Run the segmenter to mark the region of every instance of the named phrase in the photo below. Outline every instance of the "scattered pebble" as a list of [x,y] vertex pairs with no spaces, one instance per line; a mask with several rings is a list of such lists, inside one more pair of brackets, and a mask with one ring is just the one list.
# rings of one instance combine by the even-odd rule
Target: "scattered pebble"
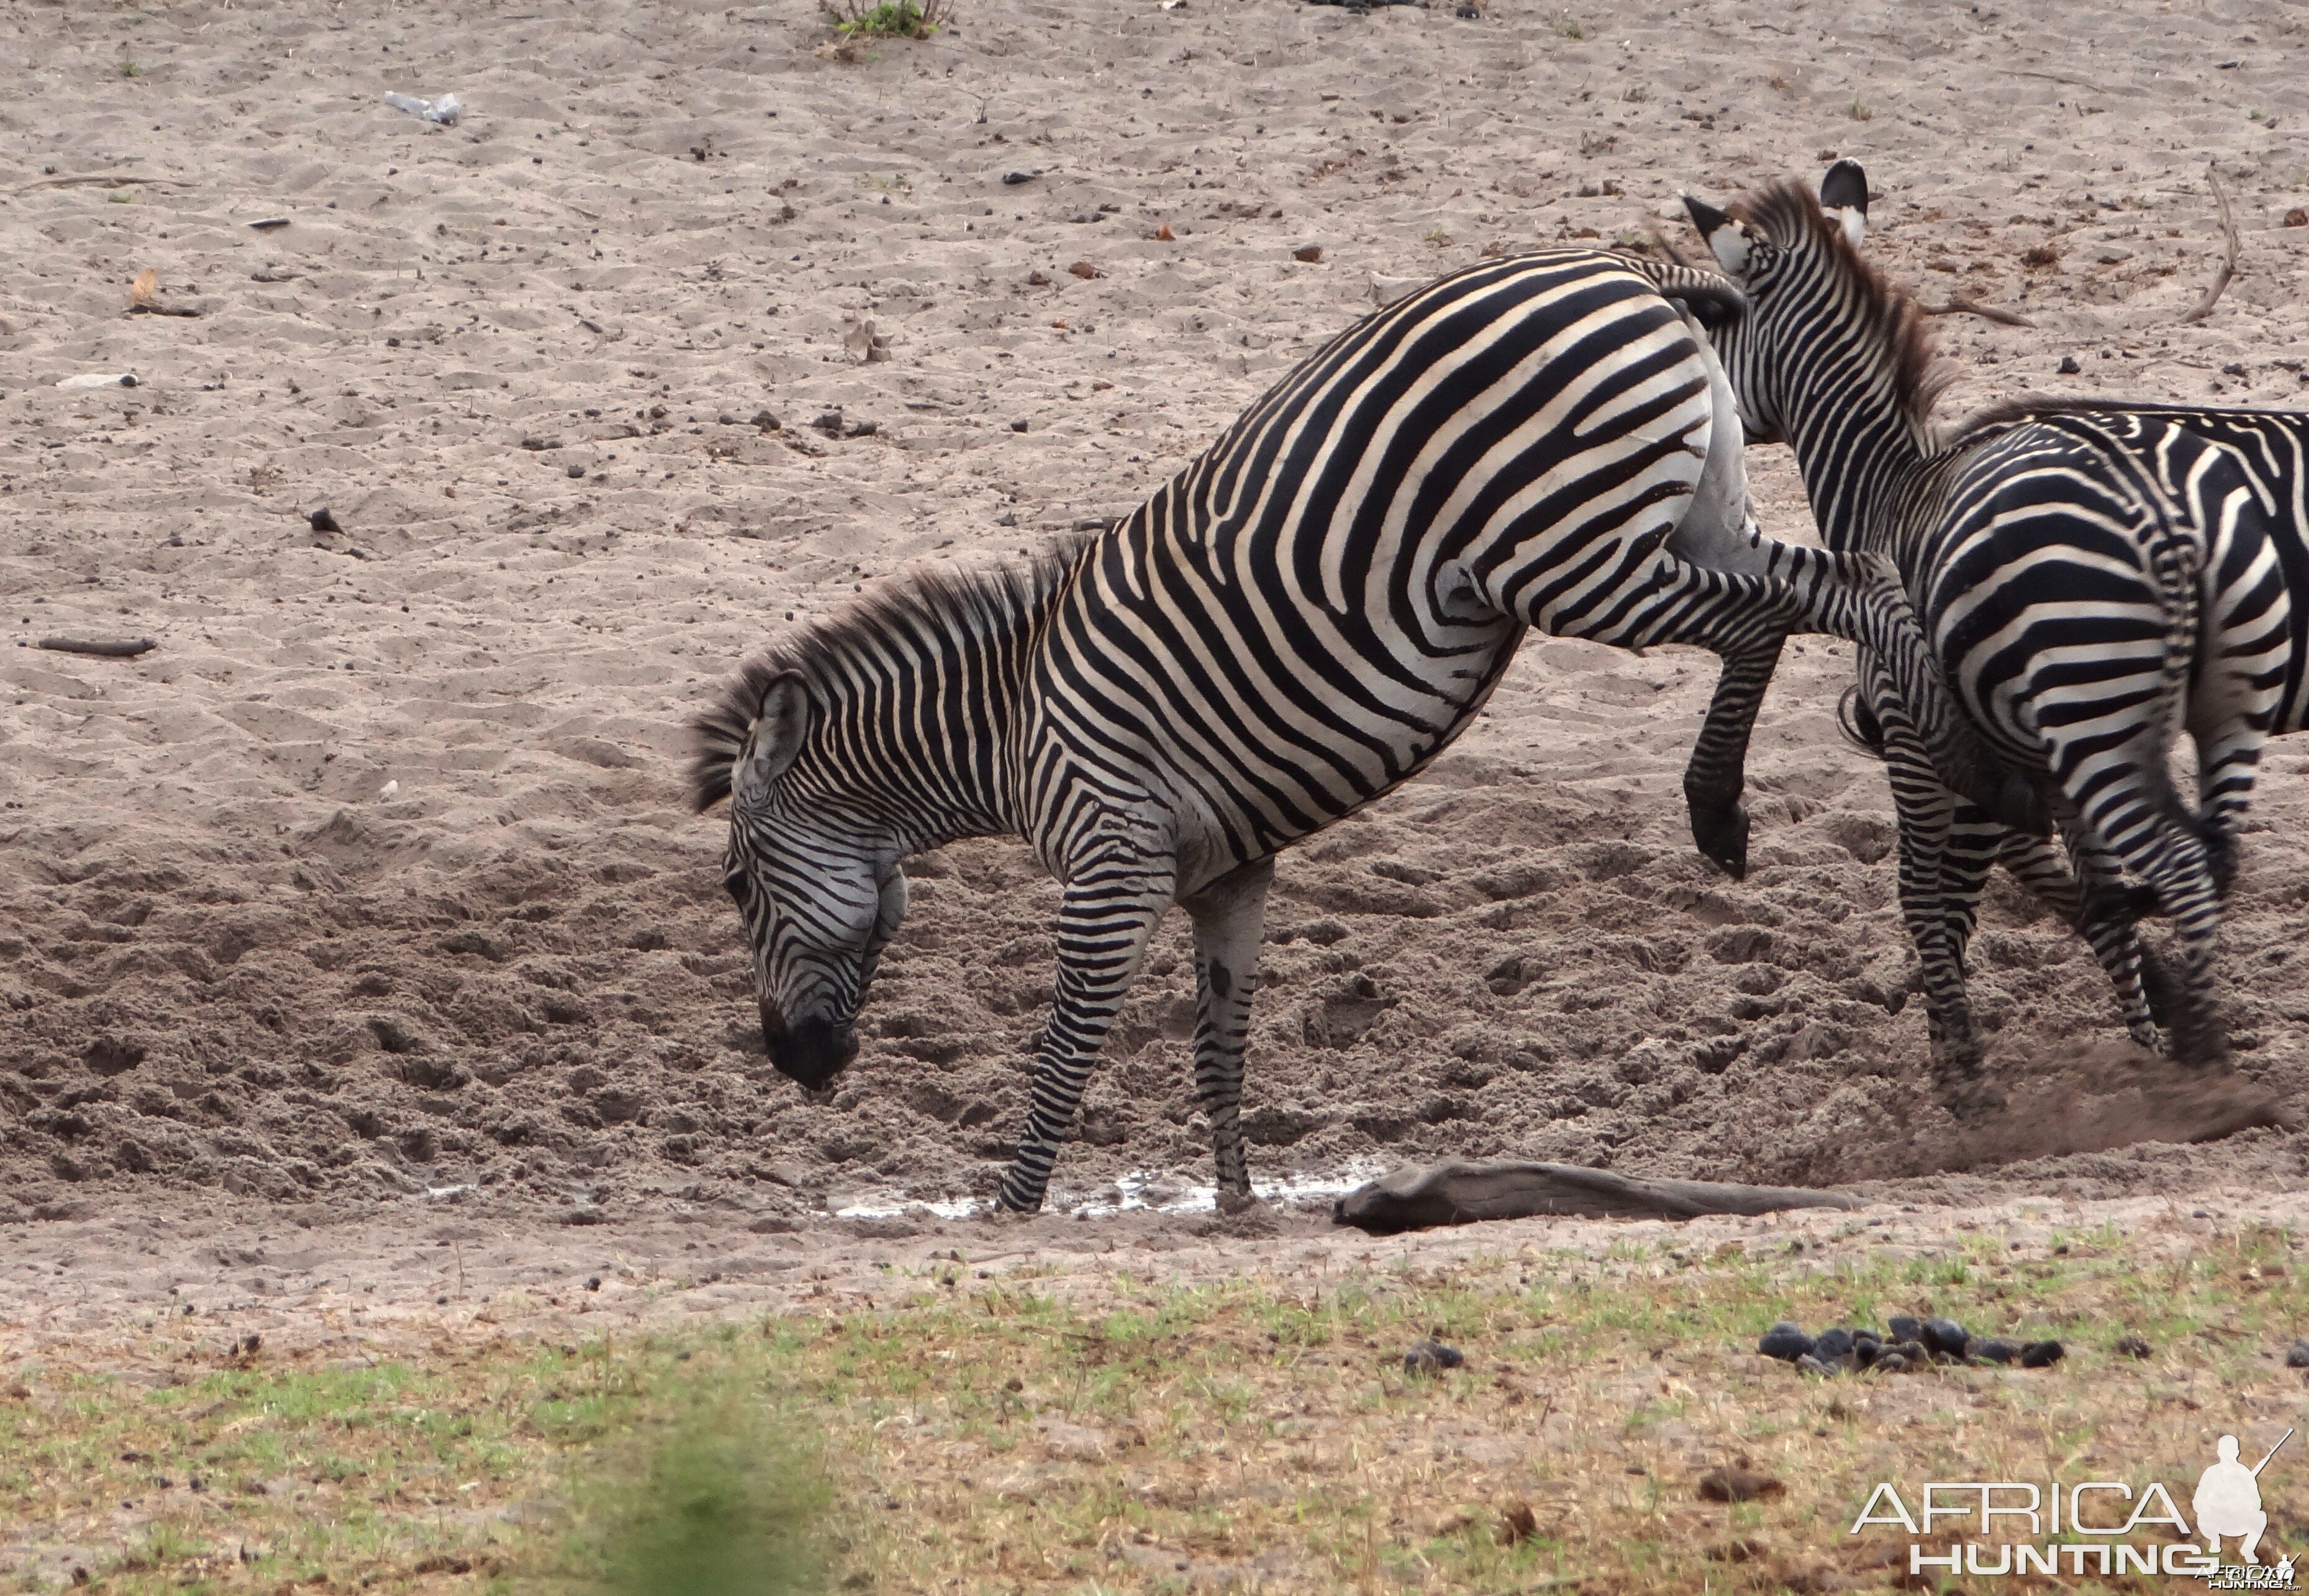
[[1509,1505],[1503,1513],[1499,1539],[1503,1545],[1513,1546],[1537,1536],[1539,1530],[1535,1511],[1526,1502],[1518,1501]]
[[1403,1356],[1405,1372],[1432,1374],[1461,1367],[1465,1361],[1464,1353],[1431,1337],[1414,1343]]
[[2000,1365],[2009,1364],[2020,1355],[2019,1350],[2003,1340],[1993,1338],[1974,1342],[1970,1349],[1971,1355],[1985,1361]]
[[1824,1331],[1815,1339],[1812,1351],[1816,1358],[1830,1362],[1853,1351],[1855,1340],[1855,1332],[1840,1327],[1835,1327]]
[[1744,1468],[1717,1468],[1702,1476],[1697,1483],[1697,1494],[1704,1500],[1728,1504],[1775,1497],[1785,1495],[1786,1486],[1775,1479],[1755,1473]]
[[2286,1359],[2286,1367],[2293,1368],[2309,1368],[2309,1340],[2296,1340],[2288,1350]]
[[1309,245],[1301,247],[1293,252],[1293,258],[1302,263],[1319,263],[1323,256],[1323,246],[1317,245]]
[[[1891,1374],[1949,1364],[2049,1367],[2065,1354],[2059,1342],[2048,1341],[2020,1345],[2002,1339],[1976,1337],[1952,1318],[1892,1316],[1885,1333],[1865,1327],[1830,1327],[1813,1338],[1791,1320],[1776,1323],[1757,1342],[1760,1353],[1794,1365],[1803,1373],[1822,1375],[1855,1371]],[[2303,1342],[2305,1367],[2309,1367],[2309,1342]],[[2145,1342],[2138,1356],[2148,1356]]]
[[1894,1342],[1920,1342],[1923,1338],[1923,1320],[1911,1316],[1895,1315],[1886,1322]]
[[1029,422],[1024,418],[1012,421],[1009,425],[1009,429],[1015,433],[1025,433],[1029,428]]
[[1068,270],[1071,275],[1083,280],[1094,280],[1107,275],[1088,260],[1077,260],[1070,264]]
[[569,478],[575,479],[583,479],[585,474],[585,469],[582,464],[573,463],[566,467],[566,473]]
[[1029,182],[1041,174],[1039,172],[1010,171],[1003,177],[1002,181],[1005,185],[1015,185]]
[[2149,1342],[2140,1335],[2129,1333],[2118,1339],[2114,1349],[2119,1354],[2137,1359],[2146,1360],[2152,1356],[2152,1350]]
[[2079,375],[2081,370],[2081,366],[2073,355],[2065,355],[2061,358],[2057,369],[2059,375]]
[[767,409],[757,410],[751,419],[751,424],[765,433],[782,430],[782,421]]
[[2055,1340],[2046,1340],[2024,1346],[2019,1354],[2020,1366],[2025,1368],[2047,1368],[2066,1356],[2063,1344]]
[[2285,226],[2288,228],[2309,227],[2309,211],[2300,207],[2294,207],[2287,211],[2283,220]]
[[339,533],[342,530],[327,506],[322,506],[311,512],[308,516],[308,521],[313,531],[327,533]]

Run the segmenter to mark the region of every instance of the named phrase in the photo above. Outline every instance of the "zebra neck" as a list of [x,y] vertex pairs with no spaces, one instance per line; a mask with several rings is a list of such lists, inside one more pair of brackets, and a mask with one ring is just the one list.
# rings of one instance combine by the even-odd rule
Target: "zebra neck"
[[1821,537],[1829,548],[1846,550],[1886,548],[1895,531],[1887,510],[1927,466],[1929,452],[1910,420],[1886,390],[1878,403],[1863,384],[1854,384],[1808,414],[1793,417],[1787,432]]
[[799,800],[886,830],[909,852],[964,837],[1018,833],[1022,824],[1016,775],[1017,730],[1030,660],[1042,638],[1051,592],[982,593],[972,603],[943,602],[914,608],[904,629],[886,628],[842,658],[818,663],[819,724],[786,785]]

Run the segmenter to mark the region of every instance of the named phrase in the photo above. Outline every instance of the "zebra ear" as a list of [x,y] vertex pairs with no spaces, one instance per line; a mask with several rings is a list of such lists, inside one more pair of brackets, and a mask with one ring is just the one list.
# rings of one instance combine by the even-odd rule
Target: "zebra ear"
[[1821,183],[1820,196],[1822,211],[1839,224],[1848,242],[1857,249],[1865,232],[1868,195],[1867,179],[1860,163],[1848,158],[1838,160],[1828,171]]
[[789,671],[774,678],[763,692],[759,712],[749,728],[747,739],[732,770],[731,796],[735,806],[752,807],[766,798],[774,781],[795,762],[809,729],[810,713],[806,682],[800,673]]
[[1725,272],[1737,280],[1744,280],[1751,254],[1744,225],[1732,221],[1725,213],[1688,194],[1683,198],[1687,211]]

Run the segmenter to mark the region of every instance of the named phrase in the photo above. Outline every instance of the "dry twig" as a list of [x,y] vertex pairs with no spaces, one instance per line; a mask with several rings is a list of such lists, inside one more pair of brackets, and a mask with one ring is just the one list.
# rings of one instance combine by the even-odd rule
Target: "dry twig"
[[2182,324],[2196,324],[2209,315],[2235,274],[2239,257],[2240,243],[2228,198],[2218,178],[2217,168],[2209,164],[2209,179],[2218,202],[2225,245],[2224,259],[2212,282],[2198,305],[2182,318]]
[[1919,306],[1926,315],[1971,315],[1999,324],[2021,328],[2034,328],[2033,322],[2013,311],[1982,304],[1962,296],[1951,296],[1947,301],[1937,305],[1923,305]]

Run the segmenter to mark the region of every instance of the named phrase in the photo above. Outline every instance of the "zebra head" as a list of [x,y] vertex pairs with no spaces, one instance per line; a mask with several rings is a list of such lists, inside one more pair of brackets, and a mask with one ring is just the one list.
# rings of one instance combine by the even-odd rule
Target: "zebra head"
[[728,759],[731,829],[722,881],[745,922],[753,950],[757,994],[765,1043],[775,1068],[809,1090],[826,1087],[856,1054],[855,1018],[882,953],[906,912],[907,889],[895,834],[814,774],[805,755],[814,710],[807,681],[800,672],[789,671],[744,684],[756,703]]
[[[1724,272],[1747,297],[1745,310],[1710,326],[1711,339],[1737,397],[1750,443],[1784,441],[1789,384],[1889,378],[1889,369],[1873,360],[1848,358],[1854,349],[1881,340],[1881,330],[1871,325],[1890,301],[1858,251],[1866,229],[1868,183],[1859,162],[1842,159],[1828,170],[1817,197],[1798,184],[1777,184],[1723,211],[1687,195],[1686,209]],[[1893,342],[1918,341],[1917,362],[1928,358],[1921,323],[1911,309]],[[1792,349],[1814,351],[1801,362],[1786,357]]]

